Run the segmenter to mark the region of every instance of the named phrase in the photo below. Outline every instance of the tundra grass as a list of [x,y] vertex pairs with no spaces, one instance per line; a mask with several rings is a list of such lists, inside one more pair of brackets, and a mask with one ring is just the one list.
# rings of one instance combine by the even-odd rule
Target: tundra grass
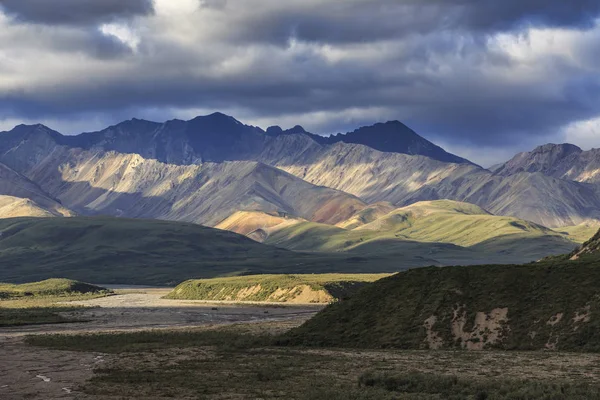
[[13,284],[0,284],[0,327],[27,325],[48,324],[74,322],[82,322],[67,317],[63,314],[78,309],[67,303],[71,301],[92,299],[109,295],[111,291],[97,286],[66,279],[51,279],[44,281],[17,285]]
[[16,218],[0,220],[0,282],[22,283],[59,276],[82,281],[115,284],[174,286],[186,280],[262,273],[391,272],[417,266],[431,265],[431,260],[415,259],[408,263],[399,262],[397,257],[388,255],[371,255],[367,258],[344,254],[315,254],[297,253],[259,243],[238,234],[188,223],[154,220],[143,220],[101,217],[76,217],[72,218]]
[[388,276],[389,274],[284,274],[280,275],[253,275],[237,277],[218,278],[186,281],[179,285],[166,297],[172,299],[217,300],[235,300],[241,293],[251,291],[251,295],[245,295],[243,300],[252,301],[266,301],[277,292],[285,292],[299,290],[303,286],[307,286],[316,291],[322,291],[328,294],[334,300],[348,297],[366,284]]
[[490,399],[503,400],[514,399],[591,400],[600,399],[600,355],[547,352],[474,352],[438,351],[434,352],[387,350],[312,349],[273,346],[273,335],[253,333],[249,324],[233,327],[222,327],[207,331],[161,331],[115,334],[35,336],[27,338],[28,343],[56,349],[108,353],[105,357],[108,362],[100,365],[92,379],[79,389],[91,396],[126,398],[200,398],[204,399],[245,398],[277,399],[284,398],[320,400],[353,399],[423,399],[427,400],[452,399]]
[[[569,253],[579,243],[583,242],[593,235],[585,236],[587,229],[575,229],[571,235],[567,232],[557,232],[537,224],[517,218],[491,215],[477,206],[446,200],[419,203],[396,210],[370,223],[351,230],[310,222],[304,222],[286,227],[276,232],[267,239],[266,243],[297,251],[384,253],[401,249],[410,251],[406,242],[420,243],[419,251],[424,255],[428,253],[428,245],[440,243],[470,249],[475,253],[488,255],[488,262],[515,263],[534,261],[551,254]],[[450,254],[459,248],[446,247],[446,251]]]
[[[332,347],[425,349],[429,347],[427,321],[434,321],[430,329],[444,348],[456,348],[483,341],[486,347],[508,350],[531,350],[554,349],[566,351],[600,351],[600,263],[596,261],[538,263],[510,266],[493,265],[481,266],[412,269],[378,281],[366,287],[348,300],[330,305],[302,326],[289,332],[287,338],[291,344]],[[493,310],[505,310],[506,319],[498,321],[497,331],[501,338],[488,343],[485,339],[493,334],[483,328],[476,332],[478,316],[488,321]],[[458,325],[458,316],[464,315],[464,325]]]

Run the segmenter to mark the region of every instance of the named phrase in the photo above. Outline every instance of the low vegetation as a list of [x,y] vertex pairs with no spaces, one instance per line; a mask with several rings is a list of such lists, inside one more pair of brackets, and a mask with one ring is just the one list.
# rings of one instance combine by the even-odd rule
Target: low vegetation
[[367,283],[389,276],[389,274],[307,274],[303,275],[259,275],[198,280],[189,280],[177,286],[166,298],[181,299],[223,301],[261,301],[299,303],[328,303],[349,297]]
[[359,379],[359,387],[370,388],[377,388],[397,395],[401,398],[411,399],[418,395],[423,399],[472,399],[477,400],[494,399],[498,400],[507,399],[600,399],[600,386],[585,384],[573,384],[562,382],[542,382],[519,380],[470,378],[466,379],[448,375],[425,374],[416,372],[395,374],[383,372],[369,372],[362,375]]
[[73,218],[17,218],[0,220],[0,281],[15,282],[35,281],[58,276],[89,282],[150,285],[176,285],[188,279],[198,279],[225,276],[267,273],[362,272],[394,272],[411,267],[427,265],[430,260],[419,258],[413,263],[402,263],[393,255],[374,255],[368,258],[343,254],[301,254],[258,243],[241,235],[226,231],[180,222],[102,217],[77,217]]
[[94,285],[67,279],[49,279],[47,280],[38,282],[21,284],[6,284],[0,283],[0,299],[17,299],[31,297],[47,297],[51,296],[60,297],[67,297],[84,295],[89,294],[104,294],[109,292],[107,289]]
[[600,262],[562,262],[516,266],[494,266],[427,268],[410,270],[379,281],[365,288],[346,301],[330,305],[302,326],[293,330],[283,339],[284,343],[300,345],[373,348],[392,347],[406,349],[476,349],[600,351]]
[[0,327],[39,324],[51,324],[56,323],[79,322],[68,317],[64,314],[75,309],[68,302],[76,300],[82,300],[105,296],[111,294],[111,291],[101,287],[67,279],[50,279],[45,281],[22,284],[0,284]]
[[388,400],[493,399],[497,400],[530,399],[574,400],[600,399],[600,355],[579,355],[548,352],[525,353],[515,352],[446,352],[399,351],[312,349],[275,346],[279,326],[269,323],[176,331],[160,331],[105,334],[36,336],[27,338],[29,344],[63,350],[108,353],[92,379],[79,389],[91,396],[127,398],[200,398],[207,399],[242,398],[320,400]]
[[26,340],[28,344],[62,350],[112,353],[116,354],[153,351],[162,349],[212,346],[224,349],[246,349],[271,345],[274,341],[273,336],[265,334],[256,334],[236,326],[232,328],[224,327],[217,329],[175,330],[171,331],[153,330],[135,332],[86,334],[76,335],[61,335],[63,334],[30,336]]
[[[297,251],[380,253],[400,252],[406,259],[410,259],[410,253],[406,253],[407,241],[420,245],[417,250],[421,256],[428,255],[431,247],[434,243],[447,244],[443,254],[435,254],[432,258],[443,260],[455,253],[463,252],[456,264],[472,264],[478,260],[499,263],[518,263],[536,261],[547,255],[567,253],[573,250],[582,238],[583,229],[574,230],[572,235],[567,232],[558,232],[531,222],[512,217],[492,215],[479,207],[471,204],[447,200],[419,202],[407,207],[396,209],[365,224],[357,226],[353,217],[347,225],[353,229],[348,229],[307,221],[284,225],[266,238],[265,243]],[[404,246],[404,251],[397,251]]]

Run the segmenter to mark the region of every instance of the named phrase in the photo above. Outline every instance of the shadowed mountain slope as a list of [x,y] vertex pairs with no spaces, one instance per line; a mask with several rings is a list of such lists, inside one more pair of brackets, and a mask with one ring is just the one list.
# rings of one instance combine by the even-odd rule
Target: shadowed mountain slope
[[391,152],[412,155],[422,155],[439,161],[451,163],[471,163],[470,161],[447,152],[443,149],[420,136],[405,125],[398,121],[391,121],[384,123],[378,123],[374,125],[360,128],[352,132],[341,134],[333,135],[322,140],[322,143],[333,144],[340,142],[352,144],[361,144],[383,152]]
[[209,277],[229,273],[241,273],[258,266],[268,260],[289,260],[293,253],[267,246],[233,233],[191,224],[166,221],[76,217],[72,218],[21,218],[0,220],[0,281],[27,282],[59,276],[91,282],[155,284],[177,283],[192,277]]

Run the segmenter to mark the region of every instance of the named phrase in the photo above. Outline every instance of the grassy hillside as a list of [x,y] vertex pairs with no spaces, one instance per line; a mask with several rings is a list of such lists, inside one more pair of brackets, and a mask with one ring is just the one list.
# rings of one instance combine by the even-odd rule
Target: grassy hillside
[[435,260],[418,256],[413,253],[401,259],[394,255],[376,255],[367,258],[352,254],[312,254],[296,253],[262,244],[238,234],[188,223],[154,220],[144,220],[103,217],[76,217],[72,218],[20,218],[0,220],[0,281],[16,283],[36,281],[59,276],[88,282],[154,285],[175,285],[186,280],[238,275],[279,273],[372,272],[395,272],[408,268],[436,264]]
[[110,295],[113,292],[101,287],[67,279],[49,279],[44,281],[22,284],[12,284],[0,283],[0,327],[36,324],[47,324],[76,322],[78,321],[68,317],[62,313],[75,309],[66,303],[73,300],[81,300]]
[[[416,267],[435,265],[467,265],[491,263],[517,263],[551,254],[572,252],[574,245],[557,236],[546,236],[502,237],[510,242],[497,246],[499,240],[467,248],[448,243],[425,243],[402,239],[392,236],[378,236],[367,230],[347,231],[334,226],[312,223],[297,223],[293,242],[299,246],[286,245],[295,250],[317,249],[321,252],[294,252],[260,243],[238,234],[188,223],[154,220],[125,219],[106,217],[77,217],[73,218],[17,218],[0,220],[0,281],[18,283],[42,280],[58,276],[87,282],[156,285],[175,285],[189,279],[201,279],[228,276],[259,274],[364,273],[392,273]],[[350,251],[338,251],[336,246],[349,247]],[[280,244],[276,239],[267,243]],[[279,237],[277,232],[272,238]]]
[[396,208],[393,204],[386,202],[380,202],[371,205],[361,210],[357,213],[345,221],[339,222],[336,226],[346,229],[351,230],[369,223],[374,221],[386,215],[392,211]]
[[522,266],[486,266],[413,269],[381,280],[364,288],[349,300],[331,305],[307,323],[291,332],[282,340],[286,343],[325,346],[378,348],[391,347],[407,349],[446,348],[461,348],[476,349],[489,348],[529,350],[547,349],[587,351],[600,351],[600,261],[545,264],[533,264]]
[[560,236],[556,232],[537,224],[511,217],[495,216],[472,204],[443,200],[439,201],[422,202],[396,210],[389,214],[358,229],[368,231],[372,230],[393,233],[396,237],[428,242],[443,242],[468,247],[493,239],[510,235],[545,236]]
[[[312,222],[303,222],[285,226],[278,230],[271,232],[265,243],[293,250],[306,251],[333,252],[346,251],[359,253],[372,252],[384,253],[389,252],[398,252],[396,248],[406,246],[406,242],[418,242],[426,244],[420,247],[422,257],[428,256],[433,243],[442,243],[469,248],[472,259],[487,260],[483,262],[514,263],[535,261],[548,255],[568,253],[574,249],[576,245],[569,237],[537,224],[511,217],[495,216],[472,204],[444,200],[419,203],[392,211],[384,216],[350,230]],[[355,222],[352,218],[348,225],[352,227]],[[453,258],[450,251],[447,258]],[[449,251],[457,248],[448,247]]]
[[35,296],[70,296],[86,294],[93,294],[108,293],[107,289],[94,285],[67,279],[49,279],[47,280],[38,282],[21,284],[12,284],[0,283],[0,299],[14,299]]
[[242,273],[263,264],[264,259],[269,259],[273,263],[280,259],[291,259],[291,253],[260,244],[240,235],[193,224],[152,220],[138,220],[98,217],[78,217],[74,218],[23,218],[0,220],[0,281],[25,282],[59,276],[92,282],[156,284],[175,283],[194,277],[208,277],[229,273]]
[[259,211],[238,211],[215,226],[214,228],[226,230],[241,234],[259,242],[263,242],[269,235],[271,231],[281,229],[285,227],[306,221],[300,218],[290,217],[283,214],[270,214]]
[[574,226],[570,226],[566,227],[556,228],[555,231],[565,235],[573,241],[579,243],[585,242],[595,235],[600,228],[600,223],[596,222],[587,222]]
[[175,288],[167,297],[173,299],[211,300],[222,301],[259,301],[301,303],[329,303],[333,301],[348,297],[366,284],[388,276],[389,274],[305,274],[301,275],[259,275],[186,281]]

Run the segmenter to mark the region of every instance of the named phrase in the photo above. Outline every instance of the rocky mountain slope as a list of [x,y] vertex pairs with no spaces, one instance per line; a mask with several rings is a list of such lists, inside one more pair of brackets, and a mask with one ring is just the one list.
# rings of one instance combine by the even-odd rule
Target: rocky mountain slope
[[0,158],[33,181],[39,182],[43,190],[83,215],[99,214],[139,218],[154,218],[195,222],[211,226],[215,225],[236,211],[244,210],[287,213],[300,217],[321,222],[334,224],[347,218],[366,206],[361,200],[345,193],[324,187],[318,187],[276,168],[253,161],[240,161],[216,163],[209,162],[189,165],[167,164],[154,159],[146,159],[137,154],[109,152],[97,149],[85,150],[58,144],[44,128],[36,127],[17,145],[6,151]]
[[503,176],[508,176],[523,172],[538,172],[548,176],[580,182],[600,184],[600,149],[593,149],[588,151],[584,151],[579,147],[569,144],[547,144],[538,147],[532,151],[518,154],[512,159],[505,163],[495,167],[494,172]]
[[592,238],[587,241],[580,247],[570,254],[567,258],[570,260],[576,260],[583,259],[595,261],[600,259],[600,229]]
[[494,266],[427,268],[410,270],[376,282],[366,287],[348,300],[331,305],[308,322],[284,336],[281,342],[312,346],[419,349],[470,349],[600,351],[600,339],[597,333],[600,326],[600,270],[597,265],[573,263],[568,265],[535,264],[524,266]]
[[[65,215],[45,209],[37,204],[32,200],[28,198],[19,198],[17,197],[0,195],[0,214],[1,218],[26,217],[50,217],[65,216]],[[67,210],[66,213],[70,213]]]
[[[314,184],[334,188],[354,195],[369,203],[385,201],[400,207],[424,200],[450,199],[475,204],[497,215],[513,216],[551,227],[576,225],[590,219],[600,219],[600,199],[599,188],[595,185],[547,176],[541,173],[519,173],[508,176],[502,176],[471,164],[449,164],[426,157],[392,153],[384,153],[362,145],[338,143],[331,146],[320,145],[305,135],[280,136],[259,156],[261,161],[286,171]],[[297,149],[293,153],[288,149]]]
[[[325,138],[307,133],[300,126],[287,131],[272,126],[267,131],[243,124],[232,117],[217,113],[188,121],[173,120],[164,123],[130,120],[101,131],[74,136],[64,136],[41,125],[21,126],[0,135],[0,161],[42,186],[44,190],[79,212],[99,212],[127,216],[178,219],[216,225],[236,211],[281,212],[312,221],[332,223],[343,221],[348,214],[374,203],[388,203],[398,208],[423,200],[448,199],[475,204],[496,215],[512,216],[550,227],[571,226],[600,219],[600,185],[595,185],[594,152],[580,152],[574,145],[539,150],[540,155],[522,155],[492,172],[453,156],[420,137],[397,121],[362,128],[348,134]],[[126,179],[112,172],[140,155],[144,165],[135,173],[128,172]],[[560,165],[571,163],[576,156],[580,167],[564,172]],[[189,196],[188,189],[196,192],[197,204]],[[307,183],[336,190],[317,189]]]
[[74,214],[53,197],[43,190],[39,185],[5,165],[0,163],[0,216],[4,217],[25,216],[72,216]]
[[295,217],[290,217],[280,213],[274,214],[270,214],[258,211],[238,211],[233,214],[215,226],[216,228],[230,231],[244,235],[259,242],[264,242],[271,234],[285,227],[308,221]]

